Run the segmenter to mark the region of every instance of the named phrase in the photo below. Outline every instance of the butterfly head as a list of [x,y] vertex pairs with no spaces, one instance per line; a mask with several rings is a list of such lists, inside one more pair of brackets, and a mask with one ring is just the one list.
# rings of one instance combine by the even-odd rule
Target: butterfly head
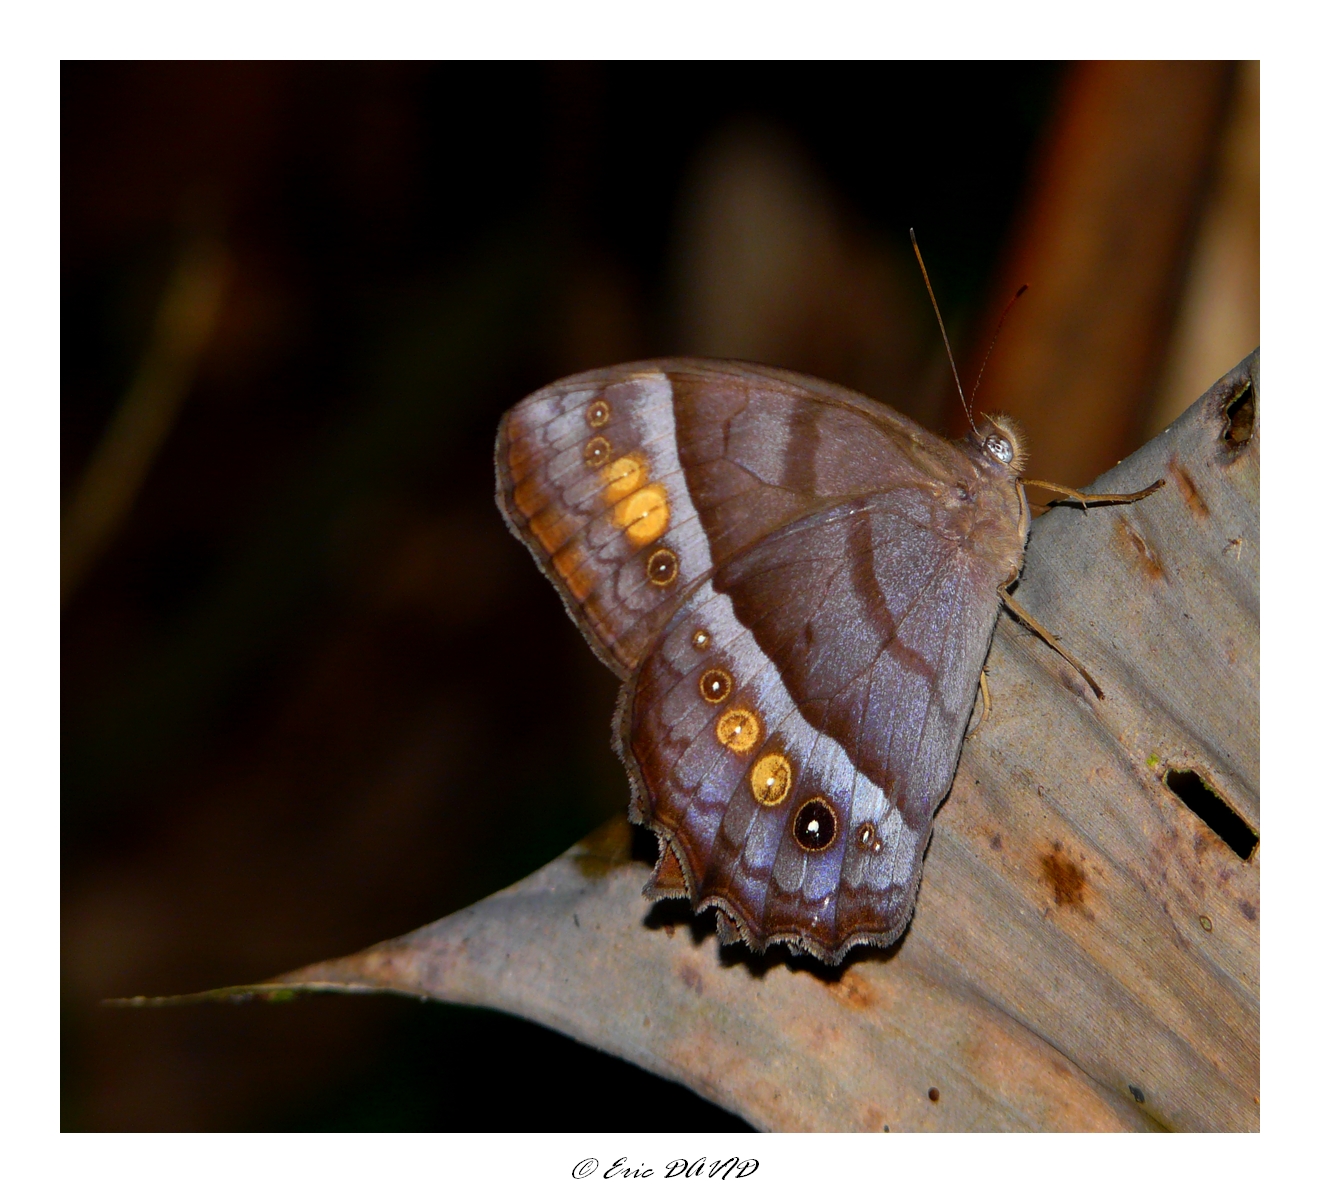
[[982,455],[989,460],[1006,469],[1014,476],[1020,475],[1025,467],[1027,451],[1023,435],[1013,420],[1005,415],[998,414],[985,416],[985,420],[991,425],[982,433],[974,432],[972,437]]

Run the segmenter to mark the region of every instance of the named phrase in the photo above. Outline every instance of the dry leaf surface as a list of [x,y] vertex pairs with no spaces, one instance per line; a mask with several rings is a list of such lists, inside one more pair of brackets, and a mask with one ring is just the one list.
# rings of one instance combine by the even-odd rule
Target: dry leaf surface
[[909,933],[889,951],[857,950],[840,969],[718,945],[711,925],[673,904],[649,905],[641,894],[649,862],[636,856],[633,832],[620,817],[522,881],[440,921],[352,956],[202,997],[284,997],[302,991],[391,992],[500,1009],[535,1021],[682,1083],[762,1128],[784,1130],[1257,1130],[1259,1121],[1259,797],[1258,748],[1259,594],[1259,353],[1214,385],[1176,424],[1096,482],[1092,491],[1133,491],[1162,476],[1166,488],[1134,507],[1056,508],[1035,522],[1017,599],[1086,663],[1106,693],[1102,701],[1031,632],[1002,615],[987,662],[993,707],[968,738],[951,793],[938,816]]

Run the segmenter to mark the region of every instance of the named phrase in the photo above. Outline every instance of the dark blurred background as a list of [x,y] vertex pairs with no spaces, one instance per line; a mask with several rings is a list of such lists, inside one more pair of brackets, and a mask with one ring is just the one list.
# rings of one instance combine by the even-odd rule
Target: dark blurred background
[[494,509],[492,449],[500,413],[531,390],[580,369],[676,352],[758,359],[848,384],[950,434],[966,430],[906,232],[915,224],[966,380],[971,381],[1004,302],[1023,280],[1033,285],[1001,336],[977,405],[1015,412],[1035,447],[1031,475],[1084,484],[1161,428],[1258,342],[1258,69],[1255,64],[357,65],[66,64],[62,72],[63,692],[63,1128],[70,1130],[394,1129],[471,1130],[736,1129],[742,1124],[694,1095],[543,1029],[493,1013],[374,997],[130,1012],[100,1006],[104,997],[189,991],[259,979],[411,930],[521,878],[626,805],[626,779],[608,744],[615,687]]

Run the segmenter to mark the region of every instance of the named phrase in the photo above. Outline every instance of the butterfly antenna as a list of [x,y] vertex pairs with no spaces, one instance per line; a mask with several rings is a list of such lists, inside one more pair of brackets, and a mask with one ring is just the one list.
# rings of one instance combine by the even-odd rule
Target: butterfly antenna
[[971,414],[971,408],[963,391],[945,327],[915,235],[914,229],[910,228],[909,234],[938,323],[959,394],[974,435],[980,440],[981,438]]
[[986,366],[1009,312],[1018,300],[1028,290],[1028,285],[1024,283],[1009,301],[1000,317],[993,336],[973,387],[971,398],[973,405]]

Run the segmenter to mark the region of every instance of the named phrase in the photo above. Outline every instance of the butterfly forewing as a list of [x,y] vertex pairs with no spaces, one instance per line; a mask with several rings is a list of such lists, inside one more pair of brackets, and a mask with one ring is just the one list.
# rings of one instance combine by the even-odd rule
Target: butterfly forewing
[[501,509],[545,569],[597,650],[628,680],[621,703],[616,741],[633,781],[632,818],[656,830],[664,845],[652,893],[681,893],[728,916],[720,925],[759,949],[778,940],[836,962],[854,943],[894,941],[910,917],[933,813],[951,780],[998,607],[997,588],[1022,558],[1015,482],[895,413],[837,387],[756,366],[663,360],[584,374],[534,394],[505,418],[498,449]]
[[952,447],[909,421],[837,386],[748,364],[717,367],[711,362],[665,362],[673,385],[676,434],[686,482],[708,536],[712,561],[721,563],[767,533],[809,513],[883,488],[933,483],[930,468],[941,471],[956,463]]
[[583,375],[544,389],[511,410],[502,422],[496,449],[497,501],[507,521],[532,552],[599,655],[622,676],[632,672],[691,580],[710,570],[706,539],[687,493],[677,453],[671,384],[655,366],[641,365]]

